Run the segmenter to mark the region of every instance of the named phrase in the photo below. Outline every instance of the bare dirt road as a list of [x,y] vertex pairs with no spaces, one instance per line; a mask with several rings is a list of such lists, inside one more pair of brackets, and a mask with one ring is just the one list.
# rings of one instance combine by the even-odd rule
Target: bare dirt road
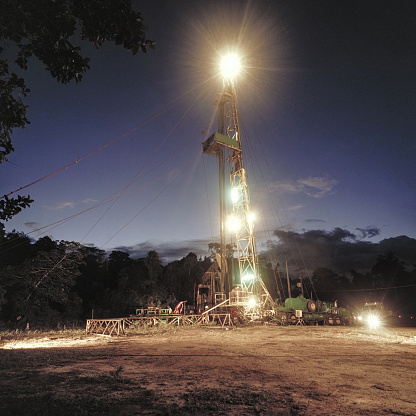
[[228,330],[194,327],[113,338],[90,336],[42,338],[3,342],[0,352],[1,375],[0,382],[0,415],[242,415],[416,415],[416,328],[393,328],[374,331],[353,327],[297,327],[259,326]]

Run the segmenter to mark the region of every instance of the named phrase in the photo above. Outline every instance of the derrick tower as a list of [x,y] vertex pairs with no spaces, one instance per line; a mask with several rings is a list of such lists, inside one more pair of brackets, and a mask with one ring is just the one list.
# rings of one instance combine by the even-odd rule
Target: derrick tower
[[[229,287],[237,285],[257,300],[259,304],[271,299],[270,295],[261,278],[259,271],[254,228],[254,215],[252,211],[246,170],[244,164],[239,125],[235,78],[239,63],[234,61],[238,57],[229,55],[222,60],[223,78],[222,91],[216,96],[218,130],[203,142],[203,153],[219,158],[220,219],[220,243],[221,247],[220,260],[221,278],[222,282],[218,285],[218,289],[224,290],[228,283]],[[226,275],[227,271],[225,254],[226,250],[226,239],[227,229],[233,238],[231,242],[235,244],[239,268],[239,278]],[[229,186],[226,182],[226,168],[228,164],[229,170]]]

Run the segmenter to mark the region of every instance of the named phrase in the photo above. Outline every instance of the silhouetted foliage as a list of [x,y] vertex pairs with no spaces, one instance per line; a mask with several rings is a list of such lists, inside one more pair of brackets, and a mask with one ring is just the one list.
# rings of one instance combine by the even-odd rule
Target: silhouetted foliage
[[1,248],[0,251],[0,269],[8,265],[14,265],[22,263],[26,258],[31,257],[33,252],[33,247],[30,238],[23,233],[14,230],[9,233],[5,233],[0,239]]
[[[196,288],[213,261],[209,257],[199,258],[192,252],[181,259],[163,265],[157,251],[149,251],[145,258],[132,259],[128,253],[117,251],[108,253],[95,247],[87,247],[77,243],[61,241],[57,242],[45,236],[33,242],[24,233],[13,232],[0,234],[0,322],[9,326],[24,328],[27,322],[40,326],[51,326],[84,320],[92,315],[96,318],[123,317],[135,313],[136,309],[151,306],[173,309],[179,301],[186,300],[189,308],[194,304]],[[366,273],[351,272],[351,276],[340,276],[328,268],[317,268],[310,278],[302,276],[306,296],[328,301],[338,300],[342,306],[352,308],[366,301],[384,301],[391,309],[399,311],[414,311],[414,300],[416,296],[416,268],[402,263],[393,253],[389,252],[378,256],[373,267]],[[278,274],[278,264],[274,268],[265,256],[259,255],[260,274],[274,300],[279,286],[283,300],[287,295],[286,276]],[[301,292],[297,285],[300,281],[299,275],[290,277],[292,297]]]
[[31,321],[42,325],[56,325],[59,319],[67,319],[76,318],[80,311],[74,311],[74,306],[80,304],[78,297],[72,290],[76,282],[76,278],[80,273],[78,267],[82,258],[71,243],[61,243],[58,247],[47,252],[39,250],[34,257],[25,259],[23,263],[14,265],[8,265],[0,270],[0,280],[2,288],[6,290],[6,314],[23,323]]
[[[88,42],[99,49],[105,42],[111,42],[122,47],[134,55],[141,51],[146,52],[148,47],[153,48],[155,42],[146,39],[141,14],[133,10],[132,0],[113,0],[109,1],[95,0],[55,0],[3,0],[1,5],[0,22],[0,56],[5,52],[10,56],[14,55],[14,63],[21,70],[28,70],[29,58],[35,57],[42,62],[52,77],[64,84],[74,81],[80,82],[84,73],[90,68],[90,60],[80,54],[82,41]],[[26,116],[28,106],[23,103],[22,97],[31,91],[25,86],[25,80],[10,69],[10,61],[3,57],[0,61],[0,164],[7,161],[7,155],[14,151],[11,136],[14,128],[25,128],[29,121]],[[30,196],[20,196],[8,199],[5,195],[0,202],[0,220],[6,221],[28,206],[33,202]],[[79,35],[78,42],[75,35]]]

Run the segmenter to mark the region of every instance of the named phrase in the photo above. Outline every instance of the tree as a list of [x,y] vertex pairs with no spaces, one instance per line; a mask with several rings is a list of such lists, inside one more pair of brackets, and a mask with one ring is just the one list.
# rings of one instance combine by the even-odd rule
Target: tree
[[[215,254],[217,253],[219,254],[221,250],[221,244],[217,242],[213,242],[215,243],[210,243],[208,244],[208,248],[211,254],[210,257],[215,260]],[[225,251],[225,257],[228,259],[232,258],[234,254],[234,250],[235,246],[236,245],[228,243],[230,244],[226,244]]]
[[[146,52],[148,47],[154,48],[154,42],[146,39],[141,14],[133,10],[132,0],[36,0],[2,0],[0,19],[0,138],[0,163],[7,161],[7,155],[14,151],[11,136],[14,128],[25,128],[29,121],[26,117],[27,107],[21,98],[31,91],[26,87],[24,78],[11,71],[8,59],[2,58],[2,54],[15,54],[13,64],[22,70],[28,70],[29,57],[36,56],[45,66],[47,71],[59,82],[66,84],[73,80],[80,82],[85,72],[90,68],[89,59],[80,55],[81,47],[74,42],[78,34],[81,41],[87,41],[98,49],[106,42],[112,42],[123,47],[134,55],[141,51]],[[0,202],[0,221],[6,221],[33,202],[28,195],[10,199],[4,196]]]
[[58,248],[58,243],[50,238],[49,236],[44,236],[37,240],[33,245],[33,247],[36,252],[40,251],[49,252],[53,250]]
[[80,306],[80,299],[73,291],[79,271],[79,266],[82,261],[82,257],[73,244],[64,242],[59,247],[48,252],[41,251],[34,257],[26,259],[22,264],[8,266],[0,270],[0,281],[6,293],[4,297],[7,302],[7,308],[3,308],[2,313],[4,319],[24,321],[47,325],[54,324],[69,311],[72,318],[77,318],[76,314],[82,312],[74,306]]
[[406,272],[405,266],[396,256],[393,252],[388,252],[388,253],[380,255],[377,258],[376,264],[371,268],[371,273],[375,287],[395,286],[397,284],[401,284]]
[[135,262],[130,257],[129,253],[124,252],[120,251],[112,251],[109,256],[108,265],[108,281],[107,283],[110,290],[117,289],[120,278],[120,273],[123,269],[127,268]]
[[12,232],[6,233],[4,235],[0,240],[1,245],[0,254],[0,268],[4,267],[7,265],[14,265],[21,264],[26,258],[31,257],[33,253],[33,249],[30,238],[22,232],[16,232],[14,229]]
[[82,262],[79,267],[80,274],[77,279],[74,289],[82,299],[83,309],[84,316],[89,316],[91,310],[96,308],[98,303],[101,303],[103,295],[106,289],[107,279],[105,252],[102,250],[95,247],[88,247],[80,245],[77,251],[82,257]]
[[[124,315],[132,313],[139,307],[157,306],[158,307],[167,307],[173,297],[168,295],[166,287],[161,280],[163,268],[159,255],[156,251],[149,251],[145,259],[129,260],[124,268],[119,272],[120,277],[117,290],[113,292],[111,300],[112,313]],[[118,253],[117,257],[122,257]]]
[[149,251],[144,261],[145,266],[148,272],[149,284],[152,285],[156,285],[158,282],[162,274],[163,268],[158,252],[154,250]]
[[190,252],[188,255],[179,260],[170,263],[164,268],[163,281],[167,288],[168,292],[174,294],[177,300],[187,300],[189,305],[193,304],[195,300],[195,291],[199,283],[202,283],[202,277],[211,264],[210,258],[198,259],[195,253]]
[[338,287],[338,277],[336,273],[330,269],[324,267],[320,267],[315,269],[312,275],[312,283],[318,297],[334,301],[334,300],[338,299],[339,295],[337,291]]

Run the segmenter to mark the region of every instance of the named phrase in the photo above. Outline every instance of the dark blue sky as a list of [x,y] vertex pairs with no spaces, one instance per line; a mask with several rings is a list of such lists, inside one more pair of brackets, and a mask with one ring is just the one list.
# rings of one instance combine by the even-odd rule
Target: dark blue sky
[[[1,193],[5,194],[53,172],[119,138],[112,144],[62,172],[25,190],[35,201],[32,206],[6,224],[7,230],[17,229],[35,238],[45,234],[57,240],[74,240],[106,249],[125,247],[137,252],[155,248],[166,258],[179,252],[207,250],[207,243],[218,239],[218,193],[217,160],[201,154],[201,142],[216,129],[215,108],[212,103],[221,86],[216,65],[219,55],[224,49],[238,47],[246,68],[237,85],[245,161],[249,176],[252,203],[259,218],[256,230],[260,250],[276,229],[301,233],[310,230],[329,232],[337,227],[349,231],[358,239],[375,242],[402,235],[416,238],[416,139],[416,76],[416,3],[412,1],[187,1],[150,0],[136,3],[148,28],[147,37],[157,42],[155,50],[134,56],[109,44],[97,51],[88,45],[83,46],[84,55],[91,57],[91,67],[80,84],[60,85],[47,74],[41,64],[33,60],[25,76],[31,92],[24,100],[30,106],[28,116],[31,123],[25,130],[15,131],[13,138],[16,150],[2,167]],[[87,212],[57,226],[46,226],[90,208]],[[92,208],[97,205],[126,193],[116,201]]]

